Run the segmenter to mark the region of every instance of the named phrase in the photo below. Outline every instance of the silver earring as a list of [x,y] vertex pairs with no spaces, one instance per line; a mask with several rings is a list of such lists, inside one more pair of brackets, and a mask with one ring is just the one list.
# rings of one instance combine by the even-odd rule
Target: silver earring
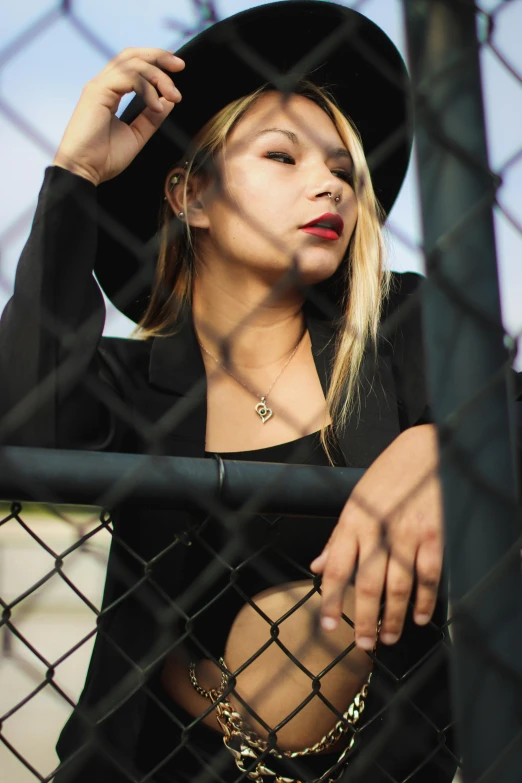
[[184,218],[184,213],[183,211],[179,211],[177,216],[180,220]]

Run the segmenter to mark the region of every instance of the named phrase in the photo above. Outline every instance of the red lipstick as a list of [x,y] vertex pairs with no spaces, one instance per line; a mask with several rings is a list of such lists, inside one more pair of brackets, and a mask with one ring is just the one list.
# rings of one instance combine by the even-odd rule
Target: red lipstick
[[301,230],[323,239],[332,240],[337,240],[341,236],[344,227],[344,223],[342,219],[339,215],[331,213],[326,213],[321,216],[311,221],[307,224],[301,227]]

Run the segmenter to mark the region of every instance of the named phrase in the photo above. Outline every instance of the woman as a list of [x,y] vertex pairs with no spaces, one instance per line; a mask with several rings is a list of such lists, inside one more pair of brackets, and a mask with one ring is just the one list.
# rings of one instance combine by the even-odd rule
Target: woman
[[[425,392],[415,275],[391,276],[385,269],[381,225],[399,191],[409,158],[407,79],[401,57],[381,30],[356,12],[323,2],[283,2],[253,9],[208,29],[175,55],[156,49],[125,50],[86,86],[46,178],[30,238],[19,265],[15,292],[2,321],[2,359],[9,368],[2,406],[4,441],[46,446],[175,455],[366,467],[367,471],[337,521],[252,516],[235,537],[228,519],[176,512],[175,536],[170,511],[129,507],[113,517],[114,534],[98,634],[83,695],[57,746],[63,763],[55,781],[195,780],[204,768],[212,779],[237,780],[241,769],[279,780],[337,780],[347,764],[346,780],[450,781],[454,775],[444,637],[445,603],[437,593],[442,555],[435,441]],[[102,338],[104,305],[92,269],[108,296],[139,324],[137,341]],[[216,702],[226,699],[241,719],[245,753],[238,759],[239,737],[222,746],[230,721]],[[120,121],[115,114],[123,94],[138,92]],[[276,729],[277,754],[266,747],[270,730]],[[415,672],[423,658],[429,659],[429,678]],[[155,236],[159,201],[163,199],[161,232]],[[356,586],[347,584],[358,560]],[[226,675],[241,670],[226,690]],[[375,160],[371,174],[364,153]]]

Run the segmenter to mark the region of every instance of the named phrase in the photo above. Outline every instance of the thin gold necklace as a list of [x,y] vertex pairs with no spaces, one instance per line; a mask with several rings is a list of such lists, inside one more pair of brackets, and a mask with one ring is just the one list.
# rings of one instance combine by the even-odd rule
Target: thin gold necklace
[[306,333],[306,328],[299,340],[283,367],[265,395],[261,395],[250,387],[235,375],[205,348],[202,343],[198,341],[200,346],[222,369],[256,397],[261,399],[255,406],[255,410],[264,424],[273,416],[273,410],[267,406],[266,401],[275,384],[282,374],[295,354]]

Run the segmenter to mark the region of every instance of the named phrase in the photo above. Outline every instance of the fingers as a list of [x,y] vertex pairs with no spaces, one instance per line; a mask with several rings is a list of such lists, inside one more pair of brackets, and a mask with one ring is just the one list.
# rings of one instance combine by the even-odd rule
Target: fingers
[[388,554],[379,537],[373,535],[371,540],[367,540],[361,546],[358,571],[355,584],[355,619],[356,643],[359,648],[366,650],[372,650],[375,645],[377,636],[377,626],[379,617],[382,594],[385,582],[388,562]]
[[171,52],[160,48],[148,47],[128,47],[123,50],[109,62],[113,64],[124,63],[132,59],[137,58],[146,62],[153,64],[170,71],[181,71],[185,66],[184,61]]
[[[141,95],[148,106],[154,110],[162,111],[163,107],[159,99],[158,93],[171,103],[178,103],[181,99],[181,94],[173,82],[170,76],[155,66],[135,58],[129,61],[128,66],[137,74],[138,79],[135,83],[134,89]],[[142,89],[138,89],[141,85]]]
[[137,118],[133,121],[129,127],[134,133],[141,148],[152,136],[172,110],[175,104],[167,101],[162,96],[159,100],[161,111],[149,108],[140,113]]
[[355,581],[355,640],[358,647],[364,650],[372,650],[376,643],[381,604],[384,597],[384,609],[379,638],[385,644],[394,644],[401,638],[416,576],[414,619],[419,626],[428,623],[434,612],[441,575],[443,550],[442,533],[442,514],[437,481],[422,482],[421,490],[409,494],[409,503],[401,503],[393,512],[372,510],[368,504],[355,503],[353,494],[348,501],[336,527],[323,551],[309,567],[316,573],[323,573],[321,623],[325,630],[334,630],[338,624],[342,609],[343,596],[358,557],[358,570]]
[[114,58],[95,78],[92,83],[104,89],[107,95],[107,107],[114,112],[118,109],[120,99],[124,95],[134,91],[142,97],[148,108],[162,113],[165,108],[161,101],[161,96],[171,103],[178,103],[181,99],[181,94],[166,71],[177,72],[183,69],[185,65],[183,61],[171,53],[160,49],[134,49],[126,49]]
[[419,547],[416,560],[416,569],[418,580],[414,610],[414,621],[419,625],[425,625],[430,621],[435,608],[442,570],[443,550],[441,537],[437,536],[422,543]]
[[357,541],[355,536],[344,536],[338,535],[328,543],[327,552],[323,551],[318,565],[314,565],[314,570],[319,570],[324,562],[321,590],[322,595],[321,610],[321,624],[324,630],[334,630],[338,625],[341,618],[344,594],[347,585],[354,570],[357,556]]
[[104,70],[110,71],[113,70],[129,71],[134,67],[136,62],[148,65],[157,69],[161,73],[165,71],[173,73],[181,71],[185,68],[185,64],[183,60],[171,52],[162,49],[149,47],[149,48],[130,47],[125,49],[110,61]]
[[134,91],[141,96],[146,106],[154,111],[158,112],[162,110],[162,105],[159,97],[153,85],[145,78],[139,74],[134,74],[130,82]]
[[395,644],[401,636],[413,585],[413,573],[415,557],[415,551],[411,549],[399,548],[390,555],[386,579],[385,608],[380,635],[380,640],[385,644]]

